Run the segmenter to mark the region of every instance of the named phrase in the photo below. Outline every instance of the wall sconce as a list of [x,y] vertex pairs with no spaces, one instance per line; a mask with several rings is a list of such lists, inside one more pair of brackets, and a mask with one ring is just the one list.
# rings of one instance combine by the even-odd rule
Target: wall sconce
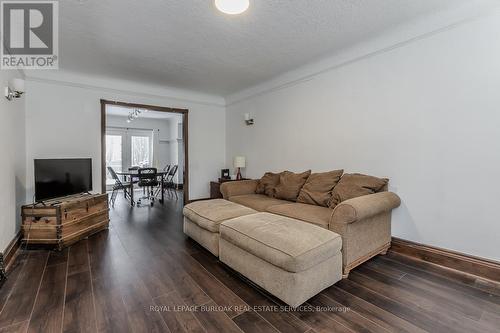
[[17,78],[9,81],[9,83],[7,87],[5,87],[5,97],[10,101],[14,98],[20,98],[21,96],[25,91],[25,81],[22,79],[17,79]]
[[250,114],[249,113],[245,113],[244,115],[244,119],[247,126],[253,125],[254,123],[254,119],[252,118],[250,118]]

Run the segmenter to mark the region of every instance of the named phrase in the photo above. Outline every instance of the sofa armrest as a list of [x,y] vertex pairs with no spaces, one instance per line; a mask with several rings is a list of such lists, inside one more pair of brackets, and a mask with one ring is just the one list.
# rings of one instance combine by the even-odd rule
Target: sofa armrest
[[331,219],[330,224],[348,224],[375,216],[382,213],[391,211],[393,209],[399,207],[401,201],[398,195],[392,192],[381,192],[373,194],[367,195],[347,200],[341,203],[334,208]]
[[226,182],[221,184],[220,189],[224,199],[227,199],[233,196],[235,196],[255,193],[258,184],[258,180],[241,180],[243,181]]

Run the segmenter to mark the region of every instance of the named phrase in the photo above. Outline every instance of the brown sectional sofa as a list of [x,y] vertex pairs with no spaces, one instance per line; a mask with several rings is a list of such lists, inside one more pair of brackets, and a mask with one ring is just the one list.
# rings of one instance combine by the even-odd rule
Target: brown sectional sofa
[[394,193],[387,191],[386,185],[377,193],[365,195],[343,201],[332,208],[278,199],[262,194],[256,194],[258,180],[246,180],[235,182],[227,182],[221,185],[221,189],[224,199],[240,204],[260,212],[267,212],[292,218],[317,225],[341,235],[342,239],[342,256],[343,276],[347,277],[351,269],[378,254],[385,254],[390,246],[391,238],[391,211],[400,205],[400,198]]

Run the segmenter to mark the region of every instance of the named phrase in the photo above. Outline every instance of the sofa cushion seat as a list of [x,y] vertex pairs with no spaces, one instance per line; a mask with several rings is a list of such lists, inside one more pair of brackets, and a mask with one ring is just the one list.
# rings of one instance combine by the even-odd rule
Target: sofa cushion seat
[[267,212],[284,216],[300,220],[320,226],[324,228],[328,229],[331,218],[333,213],[332,209],[325,207],[312,205],[308,204],[298,203],[289,203],[287,204],[278,205],[272,206],[267,208]]
[[244,216],[229,220],[221,224],[220,231],[220,238],[257,257],[288,272],[302,272],[323,262],[340,253],[342,244],[341,237],[337,234],[314,225],[283,216],[263,212]]
[[250,208],[222,199],[215,199],[213,200],[206,200],[194,202],[189,204],[184,207],[183,212],[184,216],[201,228],[213,232],[219,232],[220,223],[226,220],[245,215],[256,213],[256,211]]
[[283,204],[290,203],[289,201],[272,198],[265,195],[259,194],[245,194],[247,195],[231,196],[229,199],[230,201],[249,207],[258,211],[266,211],[266,209],[272,206],[277,205]]

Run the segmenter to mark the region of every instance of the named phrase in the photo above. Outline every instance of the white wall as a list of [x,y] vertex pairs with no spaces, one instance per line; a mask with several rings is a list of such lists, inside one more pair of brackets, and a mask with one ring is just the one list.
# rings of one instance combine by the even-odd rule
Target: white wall
[[182,131],[183,130],[179,131],[179,125],[182,129],[182,123],[177,119],[169,119],[170,147],[170,160],[172,163],[172,165],[178,165],[178,170],[176,174],[173,179],[174,183],[178,184],[182,184],[183,182],[180,170],[184,167],[183,148],[184,143],[183,140],[178,140],[182,138]]
[[171,91],[164,94],[161,90],[122,82],[106,81],[100,79],[90,80],[86,78],[81,79],[82,83],[72,83],[34,78],[28,78],[26,100],[26,129],[28,198],[33,194],[33,158],[91,157],[93,161],[93,177],[94,191],[101,191],[101,149],[100,98],[125,102],[189,109],[189,147],[190,199],[209,197],[209,181],[217,177],[219,170],[224,166],[225,152],[225,107],[216,101],[203,101],[196,95],[191,102],[184,92],[182,98],[167,97],[172,95]]
[[[312,168],[315,172],[343,168],[348,172],[359,172],[391,178],[391,189],[401,195],[403,205],[393,215],[393,236],[493,259],[499,260],[500,211],[498,206],[500,192],[500,14],[495,13],[392,49],[363,58],[299,82],[230,104],[227,109],[226,138],[226,165],[231,166],[234,155],[247,156],[247,176],[260,177],[265,171],[289,169],[299,171]],[[243,115],[248,111],[255,119],[255,126],[244,126]]]
[[24,110],[25,96],[8,102],[3,95],[3,89],[7,86],[8,80],[14,77],[20,78],[20,72],[14,71],[0,70],[0,86],[2,93],[0,97],[0,168],[1,172],[0,183],[0,252],[4,251],[19,230],[21,221],[20,216],[20,206],[25,203],[26,172],[25,167],[25,114]]

